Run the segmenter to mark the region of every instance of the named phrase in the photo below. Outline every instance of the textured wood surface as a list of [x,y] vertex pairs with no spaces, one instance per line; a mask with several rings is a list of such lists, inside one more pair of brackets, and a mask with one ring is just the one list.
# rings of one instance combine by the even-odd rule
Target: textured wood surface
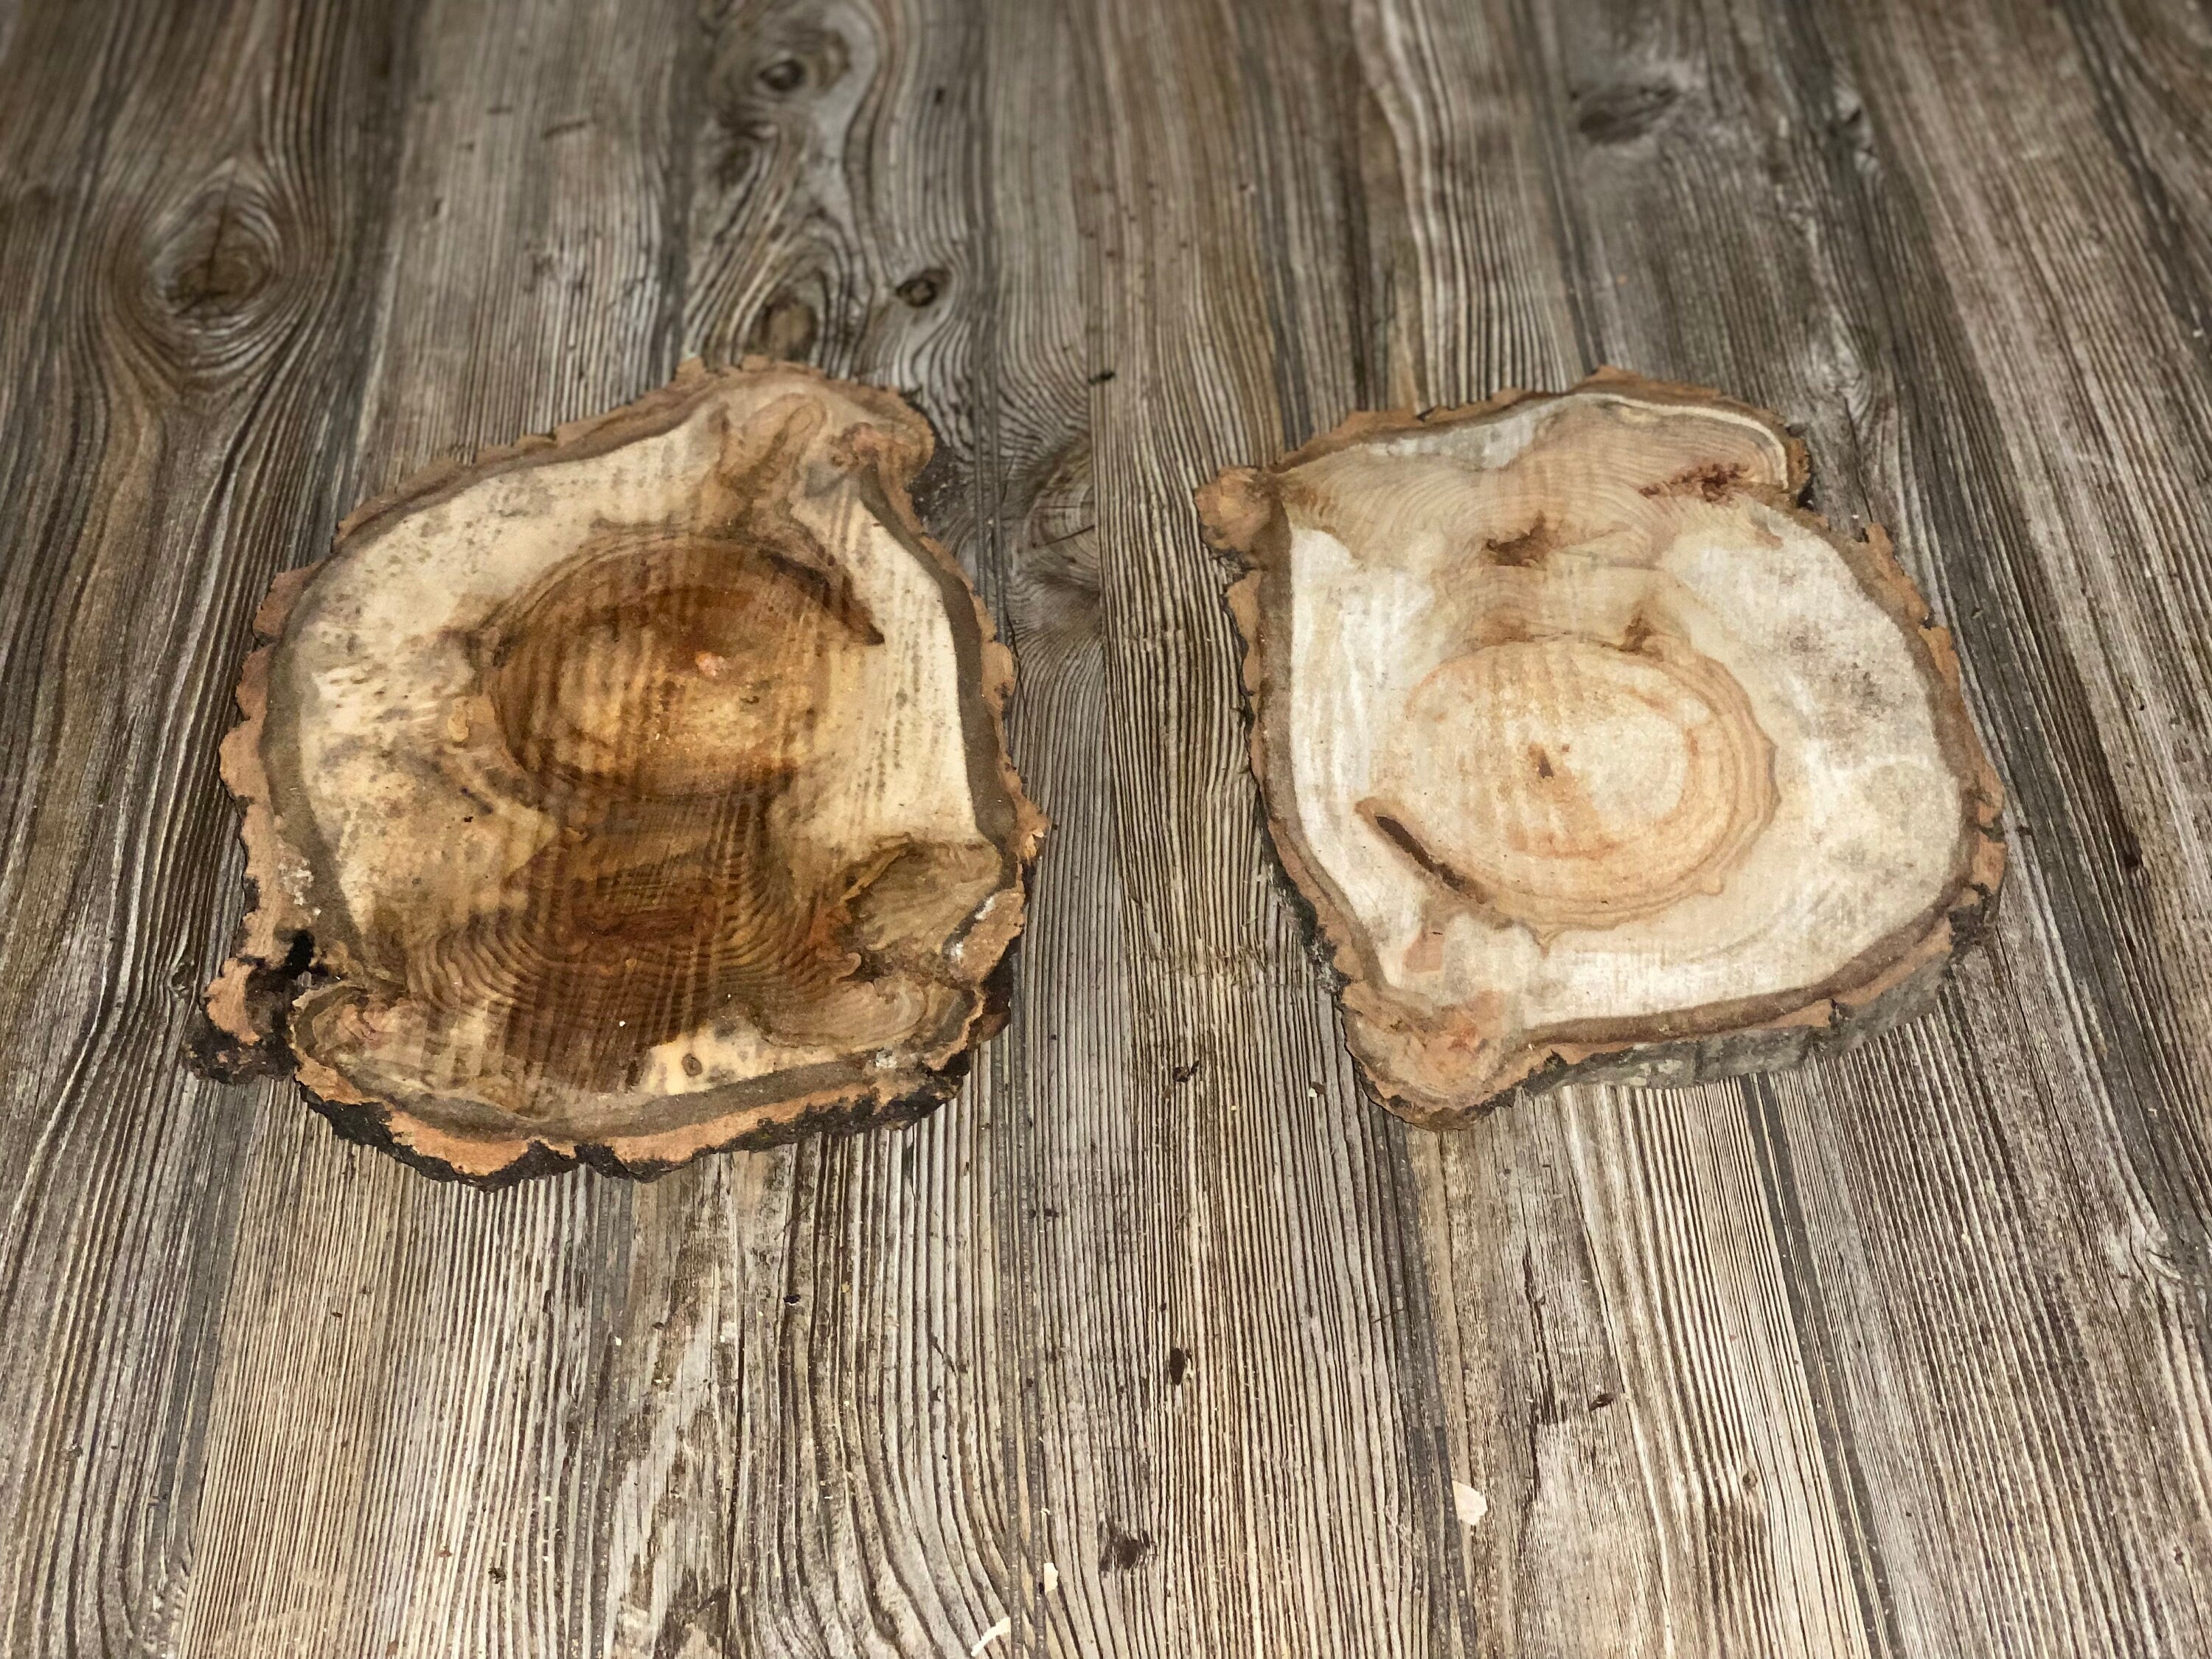
[[907,489],[933,449],[927,424],[889,392],[751,356],[714,373],[695,358],[645,398],[455,467],[438,464],[346,517],[329,558],[279,576],[258,612],[219,769],[241,807],[252,910],[208,998],[207,1072],[226,1081],[289,1072],[348,1137],[386,1147],[430,1173],[500,1185],[582,1163],[647,1177],[707,1152],[780,1144],[808,1132],[909,1122],[949,1097],[1006,1015],[1005,961],[1044,823],[1022,794],[1003,743],[1012,660],[958,564],[920,527]]
[[1506,392],[1477,405],[1358,414],[1266,469],[1231,469],[1196,493],[1206,537],[1244,564],[1225,598],[1242,637],[1251,752],[1275,856],[1315,914],[1317,947],[1339,978],[1346,1043],[1370,1091],[1419,1127],[1452,1128],[1516,1097],[1571,1081],[1675,1086],[1785,1067],[1925,1012],[1955,947],[1978,936],[2002,875],[1999,787],[1965,707],[1954,652],[1877,528],[1854,540],[1800,507],[1808,453],[1773,415],[1608,368],[1560,395]]
[[[834,0],[700,8],[689,0],[7,0],[0,5],[0,1650],[11,1656],[850,1655],[2181,1655],[2212,1650],[2212,29],[2185,0]],[[696,351],[722,362],[756,349],[902,389],[939,429],[922,515],[971,570],[1022,659],[1013,756],[1059,832],[1039,868],[1011,1026],[960,1098],[915,1129],[705,1160],[647,1187],[583,1172],[493,1194],[439,1183],[338,1139],[283,1086],[216,1087],[178,1065],[193,1001],[235,922],[239,856],[214,761],[252,607],[275,571],[318,556],[343,507],[425,465],[627,400]],[[1225,464],[1273,459],[1362,404],[1463,403],[1508,384],[1560,386],[1600,362],[1728,388],[1799,423],[1821,461],[1814,501],[1840,525],[1880,519],[1962,648],[1968,694],[2013,801],[2014,866],[1992,936],[1926,1019],[1799,1073],[1657,1094],[1587,1086],[1438,1139],[1358,1097],[1245,769],[1234,635],[1188,492]]]

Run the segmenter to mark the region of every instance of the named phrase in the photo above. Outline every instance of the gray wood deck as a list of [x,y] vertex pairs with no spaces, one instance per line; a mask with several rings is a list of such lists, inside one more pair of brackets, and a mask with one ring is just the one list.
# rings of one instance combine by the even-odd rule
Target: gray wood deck
[[[27,1656],[763,1656],[2206,1655],[2212,1627],[2212,14],[2183,0],[0,0],[0,1654]],[[1021,658],[1015,755],[1057,830],[1041,867],[1012,1023],[959,1100],[915,1129],[709,1159],[645,1187],[583,1172],[493,1194],[433,1182],[334,1136],[288,1086],[216,1087],[179,1065],[194,1003],[238,914],[240,857],[214,758],[252,608],[273,572],[317,557],[344,507],[422,465],[628,399],[691,355],[769,349],[906,390],[941,434],[923,510],[971,568]],[[1188,496],[1220,464],[1264,459],[1363,405],[1463,402],[1507,384],[1559,386],[1601,361],[1727,387],[1802,426],[1826,512],[1883,521],[1963,649],[1970,694],[2011,793],[2014,860],[1997,927],[1929,1018],[1802,1073],[1665,1094],[1582,1088],[1444,1139],[1405,1129],[1356,1092],[1245,769],[1232,630]]]

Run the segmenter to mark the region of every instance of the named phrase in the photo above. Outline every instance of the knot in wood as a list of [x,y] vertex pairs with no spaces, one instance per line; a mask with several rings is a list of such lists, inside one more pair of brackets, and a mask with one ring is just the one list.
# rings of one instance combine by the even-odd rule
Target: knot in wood
[[732,32],[711,88],[717,118],[738,125],[764,105],[771,106],[822,94],[838,85],[851,67],[852,53],[842,34],[835,29],[791,20],[762,31]]
[[1089,442],[1079,439],[1048,460],[1030,503],[1008,586],[1008,599],[1015,626],[1033,649],[1049,650],[1055,643],[1072,645],[1096,637],[1102,585],[1097,505]]
[[136,249],[124,253],[128,264],[118,285],[126,315],[143,333],[149,349],[164,374],[184,380],[233,370],[281,336],[285,320],[303,298],[302,264],[284,228],[283,206],[240,168],[202,185],[176,208],[151,224]]
[[911,307],[921,309],[929,307],[938,299],[949,275],[941,268],[931,268],[909,277],[896,286],[896,296]]
[[1582,138],[1596,146],[1627,144],[1656,131],[1679,100],[1683,89],[1676,81],[1665,76],[1626,80],[1583,89],[1573,94],[1576,131]]

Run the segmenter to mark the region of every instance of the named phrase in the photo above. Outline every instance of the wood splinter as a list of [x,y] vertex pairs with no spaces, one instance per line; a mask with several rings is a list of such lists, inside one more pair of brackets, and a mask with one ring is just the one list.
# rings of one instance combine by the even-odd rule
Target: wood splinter
[[1582,1079],[1674,1085],[1796,1062],[1811,1048],[1880,1030],[1926,1003],[1953,949],[1983,921],[2002,878],[2001,792],[1964,708],[1955,653],[1877,527],[1854,541],[1796,505],[1808,481],[1808,455],[1776,418],[1708,392],[1605,370],[1563,395],[1504,394],[1481,405],[1419,416],[1361,415],[1269,469],[1226,471],[1199,496],[1209,538],[1247,562],[1228,599],[1245,641],[1253,761],[1281,860],[1313,909],[1339,974],[1349,1044],[1374,1088],[1403,1116],[1438,1127],[1464,1122],[1518,1085]]
[[1006,758],[1000,723],[1012,662],[957,564],[922,532],[906,492],[932,448],[927,425],[890,393],[754,359],[720,374],[688,363],[672,385],[613,413],[415,479],[347,520],[327,560],[280,579],[259,613],[222,772],[242,804],[254,906],[207,1002],[234,1069],[286,1063],[334,1117],[420,1163],[480,1180],[512,1178],[578,1160],[647,1174],[711,1149],[919,1115],[956,1087],[971,1048],[1004,1021],[995,972],[1023,924],[1024,872],[1045,829]]

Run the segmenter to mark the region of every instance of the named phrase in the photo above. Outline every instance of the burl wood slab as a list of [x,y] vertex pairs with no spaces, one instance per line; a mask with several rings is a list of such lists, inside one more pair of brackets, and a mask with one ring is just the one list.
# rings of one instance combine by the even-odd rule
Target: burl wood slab
[[1006,758],[1000,723],[1012,665],[958,566],[921,529],[906,491],[932,449],[927,425],[890,393],[757,360],[723,374],[689,364],[671,386],[611,414],[416,479],[347,520],[327,560],[279,580],[258,617],[223,775],[242,801],[254,906],[207,1005],[239,1056],[285,1058],[325,1108],[417,1160],[486,1180],[589,1160],[643,1173],[715,1148],[915,1115],[946,1096],[1003,1013],[993,976],[1022,925],[1024,872],[1044,830]]
[[1563,395],[1506,394],[1479,406],[1418,416],[1359,416],[1270,469],[1228,471],[1200,495],[1208,534],[1249,566],[1228,596],[1246,643],[1254,760],[1279,855],[1315,912],[1339,973],[1350,1046],[1376,1091],[1406,1117],[1437,1127],[1462,1122],[1519,1085],[1581,1079],[1676,1084],[1796,1061],[1813,1046],[1869,1033],[1918,1009],[1994,899],[2003,866],[1998,784],[1966,716],[1954,653],[1878,528],[1852,540],[1797,507],[1808,458],[1776,418],[1705,392],[1605,371]]

